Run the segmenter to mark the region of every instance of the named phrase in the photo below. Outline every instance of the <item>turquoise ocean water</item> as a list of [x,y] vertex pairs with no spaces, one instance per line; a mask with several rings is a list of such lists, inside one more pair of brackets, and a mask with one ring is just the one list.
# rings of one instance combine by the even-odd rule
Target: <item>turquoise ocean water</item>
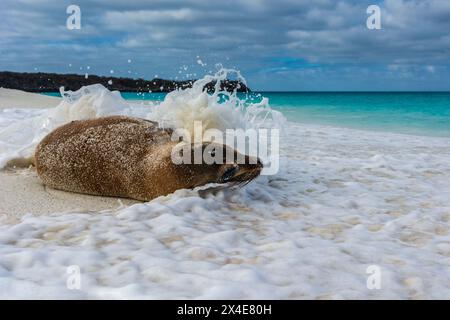
[[[264,92],[260,93],[253,93],[249,96],[241,95],[253,101],[258,101],[263,96],[269,98],[271,107],[282,112],[290,121],[362,129],[412,134],[419,135],[442,136],[450,137],[450,92],[307,92]],[[141,94],[125,92],[121,95],[128,100],[163,100],[166,93],[145,93]],[[51,95],[59,96],[59,93],[45,93]]]

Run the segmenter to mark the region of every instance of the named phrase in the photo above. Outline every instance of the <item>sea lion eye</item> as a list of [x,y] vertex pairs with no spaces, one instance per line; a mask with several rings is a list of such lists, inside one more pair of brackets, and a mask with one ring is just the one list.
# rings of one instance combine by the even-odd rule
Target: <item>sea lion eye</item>
[[231,167],[227,169],[226,170],[223,174],[221,178],[221,179],[223,182],[227,182],[231,180],[234,176],[237,171],[238,171],[238,167]]

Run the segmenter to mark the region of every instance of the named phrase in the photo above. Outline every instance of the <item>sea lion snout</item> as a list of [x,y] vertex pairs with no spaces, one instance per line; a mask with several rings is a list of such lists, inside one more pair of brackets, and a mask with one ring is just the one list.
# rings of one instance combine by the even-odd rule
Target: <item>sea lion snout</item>
[[[191,187],[192,188],[210,183],[240,185],[248,183],[260,175],[263,165],[259,158],[242,154],[236,150],[224,144],[220,144],[213,142],[205,142],[199,145],[197,144],[186,145],[190,153],[190,162],[174,165],[183,171],[185,176],[189,175],[193,176]],[[203,158],[195,158],[196,155],[203,155]],[[189,156],[185,158],[189,161]]]
[[236,163],[230,164],[225,164],[221,171],[222,172],[218,182],[221,183],[228,183],[232,182],[241,183],[247,183],[251,181],[261,174],[263,165],[259,158],[249,157],[251,156],[245,156],[245,162],[241,164]]

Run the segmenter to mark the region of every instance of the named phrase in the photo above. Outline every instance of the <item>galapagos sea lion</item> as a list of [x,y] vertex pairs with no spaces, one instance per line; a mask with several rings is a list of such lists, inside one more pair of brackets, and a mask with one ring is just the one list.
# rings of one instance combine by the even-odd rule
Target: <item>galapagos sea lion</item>
[[[143,119],[121,116],[111,116],[89,120],[73,121],[58,128],[47,135],[38,145],[35,152],[35,163],[38,175],[45,185],[57,189],[86,194],[130,198],[145,201],[185,188],[190,189],[210,183],[244,183],[250,181],[259,175],[262,168],[261,162],[245,155],[245,164],[230,163],[216,164],[175,164],[171,157],[172,150],[178,142],[171,139],[172,129],[161,129],[156,122]],[[223,155],[231,150],[237,159],[238,152],[224,145],[217,145],[224,149]],[[205,144],[199,144],[192,148],[205,148]]]

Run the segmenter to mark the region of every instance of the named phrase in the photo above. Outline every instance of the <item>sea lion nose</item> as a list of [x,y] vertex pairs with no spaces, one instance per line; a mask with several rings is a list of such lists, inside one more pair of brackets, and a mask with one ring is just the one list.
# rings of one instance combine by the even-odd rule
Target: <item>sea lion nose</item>
[[257,162],[256,165],[258,169],[262,169],[263,168],[263,164],[259,158],[257,158]]
[[262,162],[261,162],[259,158],[258,158],[257,162],[257,166],[255,172],[256,176],[259,176],[263,170],[263,166],[264,167]]

